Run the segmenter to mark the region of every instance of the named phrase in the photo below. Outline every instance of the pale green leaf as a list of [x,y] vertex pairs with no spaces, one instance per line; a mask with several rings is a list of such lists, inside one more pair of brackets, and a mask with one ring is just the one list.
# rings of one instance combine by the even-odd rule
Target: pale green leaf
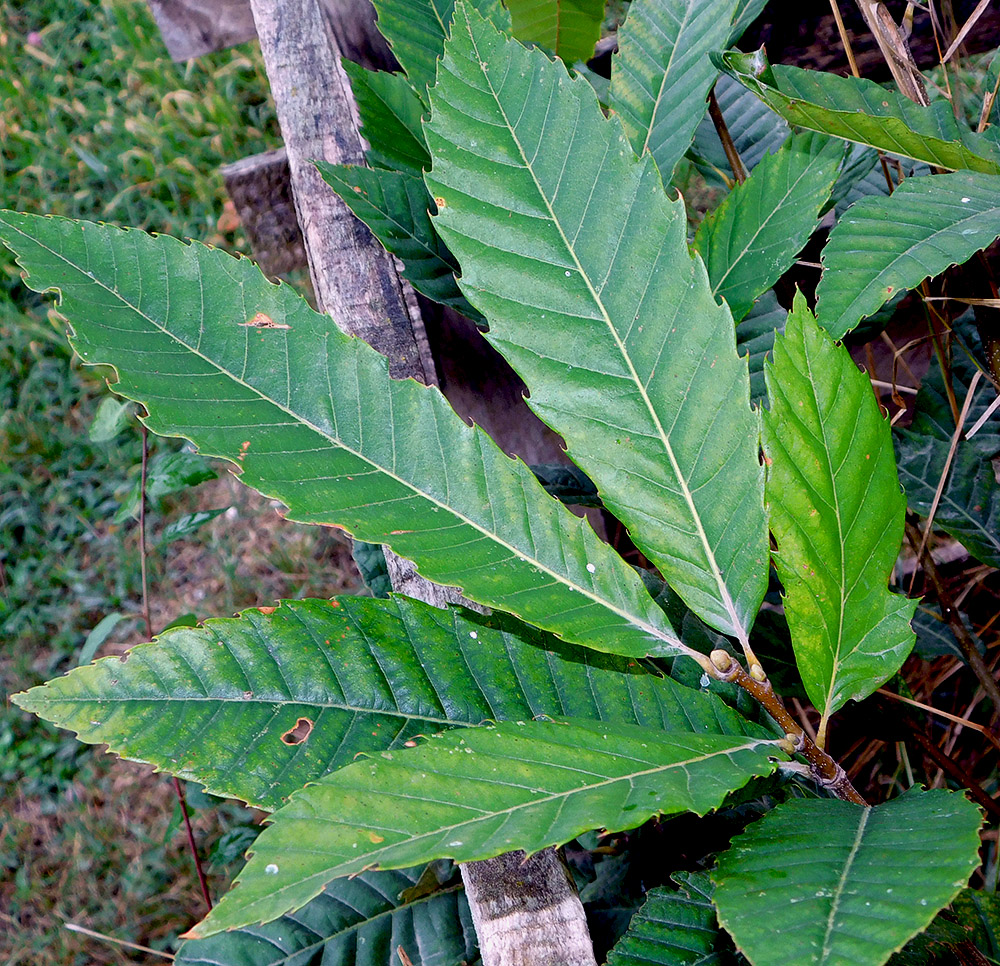
[[689,148],[698,124],[706,109],[706,97],[718,73],[707,54],[726,46],[737,5],[736,0],[634,0],[618,33],[619,51],[612,61],[610,106],[621,118],[630,142],[637,154],[651,153],[659,168],[664,182],[669,182],[676,164]]
[[370,166],[398,171],[420,177],[424,168],[430,167],[430,158],[425,145],[421,124],[421,119],[425,111],[423,103],[404,76],[399,74],[368,70],[345,58],[343,65],[350,79],[359,114],[360,132],[370,145],[365,155]]
[[170,543],[187,536],[199,529],[205,524],[227,511],[228,507],[223,507],[210,510],[195,511],[184,515],[172,521],[164,527],[160,534],[157,542],[159,547],[164,547]]
[[768,561],[762,468],[758,460],[758,417],[749,407],[748,364],[737,355],[731,314],[713,300],[702,262],[688,253],[684,203],[667,198],[652,158],[635,159],[616,119],[605,119],[590,86],[538,51],[508,41],[480,17],[459,5],[453,32],[432,97],[432,118],[426,129],[434,164],[426,182],[442,203],[435,224],[462,266],[462,290],[490,322],[489,338],[531,387],[530,406],[565,439],[573,459],[595,483],[606,506],[629,528],[631,537],[693,611],[719,630],[744,638],[766,588]]
[[[717,79],[714,90],[729,132],[746,171],[752,171],[765,156],[778,150],[791,134],[791,130],[785,121],[736,80],[723,73]],[[712,120],[706,115],[699,124],[689,153],[701,173],[712,183],[722,183],[721,174],[733,182],[733,174]]]
[[543,45],[568,63],[588,60],[593,56],[596,42],[599,38],[604,15],[605,0],[505,0],[510,13],[512,34],[521,41]]
[[914,790],[872,809],[833,799],[794,800],[781,805],[747,828],[720,857],[712,877],[716,884],[714,899],[722,923],[755,966],[860,966],[880,966],[958,894],[978,864],[980,811],[958,792]]
[[316,164],[326,182],[332,187],[358,218],[366,224],[385,249],[400,259],[404,267],[403,275],[417,291],[434,301],[447,305],[475,321],[483,320],[481,314],[471,306],[462,294],[455,278],[457,264],[431,223],[430,210],[435,205],[422,179],[406,173],[358,166],[336,165],[317,160]]
[[932,177],[907,178],[889,197],[866,197],[849,208],[834,226],[822,255],[824,271],[817,289],[817,317],[821,325],[837,340],[899,292],[913,289],[926,279],[943,273],[949,266],[962,263],[1000,237],[1000,178],[966,171]]
[[[626,659],[568,646],[527,627],[457,609],[441,610],[410,599],[341,598],[328,601],[285,601],[269,615],[250,609],[238,618],[208,620],[202,627],[176,629],[130,651],[127,659],[109,658],[14,697],[19,706],[74,732],[86,743],[106,743],[113,752],[204,784],[210,792],[273,811],[298,787],[352,761],[357,753],[395,747],[417,735],[453,726],[475,726],[486,720],[517,720],[552,714],[703,733],[764,734],[719,700],[654,674]],[[294,744],[296,724],[307,736]]]
[[88,431],[88,437],[91,442],[98,443],[110,442],[122,431],[134,413],[135,406],[128,401],[119,400],[112,397],[102,399]]
[[[406,73],[408,80],[422,97],[433,82],[446,37],[449,35],[455,0],[373,0],[377,16],[377,27],[389,43],[396,58]],[[510,16],[500,0],[468,0],[485,16],[489,17],[502,30],[510,30]]]
[[693,245],[704,260],[713,294],[727,302],[735,320],[741,320],[754,304],[755,299],[772,286],[792,264],[818,225],[819,212],[829,197],[844,154],[843,142],[813,134],[791,137],[776,154],[766,155],[743,184],[737,184],[718,208],[708,214],[699,227]]
[[914,635],[909,623],[917,602],[887,591],[887,581],[901,545],[906,504],[897,477],[889,424],[881,412],[866,375],[859,370],[844,347],[838,346],[819,328],[800,293],[782,335],[775,343],[773,358],[764,368],[771,411],[765,413],[762,443],[768,465],[767,497],[771,510],[771,528],[777,543],[776,566],[786,594],[784,604],[796,660],[807,694],[825,719],[851,699],[866,697],[897,671],[913,646]]
[[436,890],[407,901],[400,895],[417,887],[423,868],[394,871],[370,871],[331,883],[303,908],[264,925],[250,926],[204,939],[187,941],[178,949],[174,966],[310,966],[382,966],[399,961],[395,950],[402,947],[414,966],[449,966],[472,961],[477,951],[477,940],[461,882],[449,882]]
[[520,849],[530,853],[565,842],[597,826],[613,831],[636,827],[655,814],[688,811],[704,814],[752,777],[771,773],[782,754],[771,740],[664,732],[643,727],[561,720],[554,722],[524,722],[443,734],[416,748],[388,752],[347,766],[296,793],[255,843],[254,855],[233,889],[191,933],[197,937],[274,918],[310,900],[331,880],[376,865],[382,868],[406,867],[443,856],[466,862]]
[[328,316],[317,314],[287,286],[270,284],[252,263],[194,243],[68,220],[9,213],[0,216],[0,238],[17,253],[33,287],[60,290],[62,310],[73,326],[73,344],[85,363],[114,365],[119,375],[114,391],[144,404],[152,431],[187,437],[206,453],[226,458],[240,468],[243,482],[286,504],[293,520],[339,526],[369,542],[387,544],[416,563],[427,578],[463,588],[470,599],[510,611],[578,643],[636,655],[682,647],[633,570],[579,518],[546,494],[525,465],[504,455],[481,430],[466,425],[435,388],[389,378],[387,361],[362,341],[341,333]]
[[627,931],[610,952],[606,966],[721,966],[735,959],[727,936],[719,928],[712,900],[714,887],[706,872],[678,873],[672,877],[680,888],[658,887],[650,890],[643,905],[631,920]]
[[928,107],[920,106],[897,93],[868,80],[780,65],[770,65],[761,49],[751,55],[729,50],[718,58],[720,67],[747,87],[794,126],[832,135],[951,170],[966,169],[989,174],[1000,174],[1000,145],[959,126],[948,101],[939,98]]

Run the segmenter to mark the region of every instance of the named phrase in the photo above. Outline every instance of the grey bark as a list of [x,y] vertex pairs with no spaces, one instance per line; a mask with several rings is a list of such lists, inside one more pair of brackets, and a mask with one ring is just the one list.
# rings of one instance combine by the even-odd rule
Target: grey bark
[[250,243],[254,259],[268,276],[280,275],[307,265],[303,239],[295,211],[286,151],[282,148],[244,158],[219,168],[227,191],[234,204]]
[[[433,359],[418,350],[420,320],[409,315],[393,261],[323,182],[309,160],[318,158],[337,163],[359,163],[362,158],[356,113],[345,73],[340,66],[334,35],[320,12],[319,0],[252,0],[253,13],[287,151],[294,195],[318,302],[344,329],[357,334],[388,356],[394,376],[422,376],[427,383],[436,381]],[[596,966],[582,906],[554,850],[548,849],[524,863],[517,853],[462,866],[485,966]],[[396,587],[440,605],[442,590],[419,577],[407,561],[390,560]]]

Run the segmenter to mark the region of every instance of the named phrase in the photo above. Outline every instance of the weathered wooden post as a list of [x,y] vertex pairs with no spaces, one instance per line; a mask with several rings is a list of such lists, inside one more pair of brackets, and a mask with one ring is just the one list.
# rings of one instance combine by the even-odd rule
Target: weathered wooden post
[[[319,0],[250,0],[286,148],[294,197],[318,303],[345,329],[365,339],[389,358],[392,374],[434,384],[436,376],[418,314],[409,309],[392,260],[321,179],[311,161],[316,158],[335,163],[362,163],[363,155],[350,85],[340,63],[336,37],[323,15]],[[485,966],[596,966],[582,906],[555,851],[547,850],[526,861],[520,852],[462,867]],[[454,589],[441,588],[420,578],[408,562],[387,553],[394,588],[434,604],[459,599]]]

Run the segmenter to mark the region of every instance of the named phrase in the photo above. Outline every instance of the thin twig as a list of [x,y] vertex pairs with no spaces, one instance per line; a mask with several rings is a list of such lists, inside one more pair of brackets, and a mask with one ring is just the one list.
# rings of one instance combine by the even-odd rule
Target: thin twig
[[852,74],[855,78],[860,78],[860,74],[856,60],[847,33],[845,25],[840,13],[837,0],[829,0],[831,8],[837,27],[838,31]]
[[[924,554],[934,520],[950,471],[952,462],[962,435],[962,431],[982,373],[977,370],[972,379],[961,411],[958,418],[955,431],[952,437],[942,472],[926,520],[920,545],[916,552],[917,562],[919,564]],[[915,567],[911,580],[910,589],[911,595],[917,571]]]
[[[923,568],[933,588],[942,612],[953,632],[964,658],[993,704],[996,710],[1000,712],[1000,689],[982,658],[974,641],[962,621],[961,616],[955,607],[951,594],[940,575],[932,555],[927,554],[923,561]],[[907,536],[915,551],[920,543],[920,531],[908,520],[906,526]]]
[[980,0],[977,6],[972,13],[942,57],[942,64],[947,63],[958,48],[964,41],[976,22],[989,6],[991,0]]
[[720,107],[713,87],[709,94],[708,101],[709,113],[721,142],[734,177],[738,184],[744,183],[747,178],[747,173],[727,126]]
[[1000,751],[1000,740],[990,732],[988,728],[968,719],[934,707],[928,704],[894,693],[881,687],[875,692],[881,696],[918,708],[928,713],[948,720],[980,733]]
[[67,921],[64,925],[65,929],[121,946],[151,954],[171,961],[175,958],[172,954],[108,935]]
[[146,629],[147,639],[151,639],[153,635],[148,588],[146,556],[147,557],[145,516],[146,500],[148,454],[148,430],[143,423],[141,429],[142,446],[141,461],[141,474],[139,504],[139,544],[142,599],[142,611]]
[[[141,425],[142,445],[141,473],[139,503],[139,539],[140,567],[142,587],[142,611],[146,629],[147,638],[152,639],[153,635],[147,574],[147,552],[145,519],[148,453],[148,431],[145,424]],[[202,894],[209,911],[213,909],[206,877],[202,867],[182,787],[175,775],[172,780],[176,797],[181,810],[189,847],[201,889]]]
[[189,847],[194,863],[202,894],[208,909],[210,913],[213,907],[210,895],[207,880],[202,867],[189,815],[183,790],[177,777],[172,777],[174,788],[181,810]]
[[970,776],[911,722],[906,722],[913,738],[932,761],[968,792],[990,815],[994,821],[1000,819],[1000,805],[986,793],[982,786]]

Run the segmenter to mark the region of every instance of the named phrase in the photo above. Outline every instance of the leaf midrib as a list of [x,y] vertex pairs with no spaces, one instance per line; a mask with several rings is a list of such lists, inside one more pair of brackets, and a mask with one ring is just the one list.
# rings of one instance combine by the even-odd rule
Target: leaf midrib
[[831,941],[836,917],[848,878],[861,845],[872,809],[866,806],[861,811],[859,822],[854,841],[833,894],[830,910],[827,919],[820,962],[824,963],[828,960],[832,950]]
[[[365,869],[378,867],[377,856],[389,852],[401,845],[408,845],[454,832],[498,816],[513,815],[522,810],[535,807],[552,801],[565,800],[576,794],[590,794],[597,789],[659,773],[664,773],[676,768],[682,768],[718,757],[730,757],[738,752],[751,751],[762,745],[777,745],[776,739],[754,739],[743,744],[716,751],[708,752],[680,761],[641,770],[573,788],[559,793],[553,793],[501,809],[485,812],[481,815],[455,824],[436,827],[432,830],[383,847],[379,849],[365,852],[363,858],[372,862],[365,865]],[[246,908],[251,909],[258,904],[272,900],[274,896],[292,889],[300,889],[303,884],[322,878],[325,883],[346,873],[331,873],[328,869],[297,880],[293,883],[271,891],[267,896],[252,901]],[[392,797],[422,801],[430,801],[441,804],[438,799],[424,799],[392,792]],[[297,848],[296,853],[310,855],[330,855],[330,853],[302,848]],[[502,761],[508,760],[509,756],[494,755]],[[330,781],[316,783],[326,785],[335,784]],[[432,771],[432,767],[424,767],[423,771]],[[494,782],[510,786],[512,783]],[[480,779],[489,785],[489,780]],[[515,786],[527,788],[532,786]],[[340,865],[346,864],[341,860]]]
[[[696,528],[697,534],[724,607],[739,641],[744,648],[748,646],[749,640],[719,567],[686,479],[681,471],[668,436],[650,399],[645,385],[640,378],[600,296],[579,260],[574,246],[570,243],[553,211],[550,200],[543,191],[534,171],[498,96],[488,71],[482,71],[485,80],[528,172],[548,213],[549,217],[581,277],[584,281],[620,353],[652,419]],[[470,42],[481,64],[486,62],[481,53],[473,31],[469,29]]]
[[[85,272],[67,258],[8,222],[11,229],[60,260],[72,270],[86,277],[188,352],[198,357],[237,384],[256,394],[259,398],[292,418],[295,422],[308,428],[334,448],[342,449],[434,505],[447,511],[463,523],[509,551],[514,557],[524,559],[558,583],[574,591],[627,621],[644,632],[690,656],[693,652],[677,638],[669,636],[663,629],[654,626],[559,574],[525,550],[521,550],[452,507],[424,491],[340,440],[330,436],[316,425],[264,393],[186,342],[164,325],[149,316],[99,279]],[[89,365],[112,365],[118,372],[118,367],[110,363],[88,362]],[[219,458],[234,462],[232,458],[220,454]],[[282,331],[282,335],[287,346],[287,335]],[[249,342],[249,329],[245,337]],[[166,284],[169,290],[169,274]]]

